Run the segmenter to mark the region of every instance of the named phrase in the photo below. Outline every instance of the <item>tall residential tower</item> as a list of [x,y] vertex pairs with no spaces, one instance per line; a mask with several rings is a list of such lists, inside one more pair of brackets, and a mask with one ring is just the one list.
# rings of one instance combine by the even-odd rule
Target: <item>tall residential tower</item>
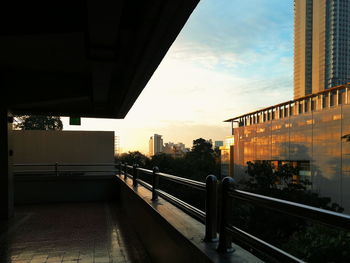
[[332,87],[350,82],[350,0],[294,0],[295,10],[294,51],[294,97],[295,99]]
[[149,142],[149,156],[153,156],[157,154],[158,153],[163,152],[163,142],[162,135],[154,134],[154,136],[151,136]]

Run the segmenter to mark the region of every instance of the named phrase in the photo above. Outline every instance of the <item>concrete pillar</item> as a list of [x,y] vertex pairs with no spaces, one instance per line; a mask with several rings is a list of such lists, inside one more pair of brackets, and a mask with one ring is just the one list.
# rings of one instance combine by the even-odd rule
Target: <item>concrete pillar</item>
[[12,126],[13,120],[6,109],[0,109],[0,219],[6,219],[12,217],[14,212],[13,205],[13,184],[12,161],[12,155],[13,155],[11,138],[12,132]]

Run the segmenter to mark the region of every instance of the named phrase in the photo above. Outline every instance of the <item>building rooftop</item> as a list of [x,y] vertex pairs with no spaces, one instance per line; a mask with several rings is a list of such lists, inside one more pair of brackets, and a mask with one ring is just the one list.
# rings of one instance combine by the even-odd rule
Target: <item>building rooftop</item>
[[346,83],[348,84],[341,85],[312,94],[293,100],[288,101],[261,109],[251,112],[232,118],[226,120],[223,122],[238,122],[240,126],[246,126],[254,124],[261,123],[275,119],[279,119],[291,116],[305,113],[327,108],[341,104],[348,103],[348,90],[350,86],[350,83]]

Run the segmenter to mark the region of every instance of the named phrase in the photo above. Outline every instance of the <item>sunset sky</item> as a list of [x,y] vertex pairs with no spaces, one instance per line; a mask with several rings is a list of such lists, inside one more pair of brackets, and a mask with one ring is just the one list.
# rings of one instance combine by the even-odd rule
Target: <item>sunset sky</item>
[[67,118],[63,118],[64,130],[113,130],[120,138],[122,151],[137,150],[148,154],[148,139],[155,133],[163,135],[164,142],[183,142],[190,148],[194,139],[201,137],[214,140],[222,140],[230,134],[230,124],[222,122],[223,120],[264,107],[292,99],[293,87],[293,0],[201,0],[199,4],[164,59],[124,120],[96,119],[82,119],[82,126],[69,126]]

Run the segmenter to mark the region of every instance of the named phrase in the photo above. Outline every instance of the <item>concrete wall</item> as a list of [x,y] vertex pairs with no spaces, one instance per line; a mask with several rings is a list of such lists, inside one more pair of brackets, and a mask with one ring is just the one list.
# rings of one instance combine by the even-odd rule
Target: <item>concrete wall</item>
[[57,203],[66,202],[84,202],[107,201],[112,201],[118,199],[119,193],[119,186],[114,176],[103,176],[99,175],[100,176],[25,176],[15,177],[14,188],[14,201],[16,205],[27,204]]
[[[33,130],[19,131],[17,130],[13,132],[14,164],[23,163],[85,163],[114,163],[114,131],[49,131]],[[16,171],[33,169],[38,170],[47,168],[16,167]],[[108,167],[86,167],[83,169],[97,170],[106,170]],[[82,169],[82,167],[67,167],[63,169],[75,170],[76,169]],[[107,169],[111,169],[114,167],[110,167]]]

